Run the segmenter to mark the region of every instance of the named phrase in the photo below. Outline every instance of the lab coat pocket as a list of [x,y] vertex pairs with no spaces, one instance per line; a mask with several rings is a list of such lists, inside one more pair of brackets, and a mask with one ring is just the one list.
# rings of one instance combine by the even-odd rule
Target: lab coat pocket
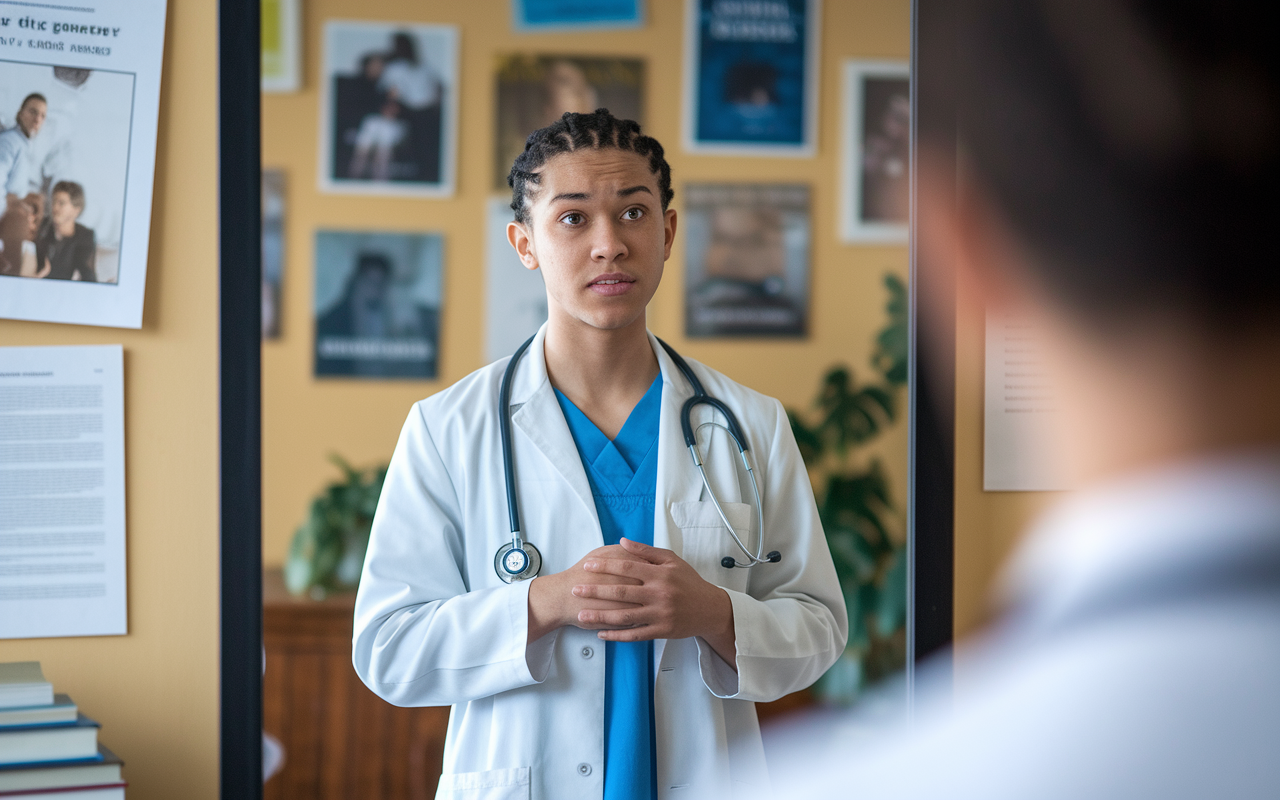
[[446,774],[440,777],[435,800],[527,800],[530,796],[530,767],[521,767],[462,773]]
[[[746,560],[742,551],[733,540],[713,501],[689,501],[671,503],[671,519],[681,531],[683,540],[683,558],[694,567],[705,580],[720,586],[739,591],[745,591],[749,571],[745,569],[726,568],[720,563],[725,556],[731,556],[740,561]],[[739,538],[749,548],[756,546],[752,536],[753,507],[745,503],[721,501],[721,506]]]

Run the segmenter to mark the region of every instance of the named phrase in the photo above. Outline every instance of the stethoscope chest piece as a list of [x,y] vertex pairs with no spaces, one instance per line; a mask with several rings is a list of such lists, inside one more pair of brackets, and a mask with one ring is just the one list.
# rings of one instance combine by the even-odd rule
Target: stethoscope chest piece
[[542,560],[539,550],[533,545],[526,541],[518,548],[511,542],[506,543],[496,552],[494,560],[494,569],[500,579],[507,583],[532,579],[539,574],[542,564]]

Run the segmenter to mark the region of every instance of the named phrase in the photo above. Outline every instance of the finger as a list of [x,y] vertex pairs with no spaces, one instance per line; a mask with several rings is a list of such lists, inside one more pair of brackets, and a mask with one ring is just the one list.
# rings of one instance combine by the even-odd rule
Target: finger
[[643,581],[646,576],[652,577],[651,563],[626,559],[606,558],[596,558],[584,562],[582,566],[585,571],[599,573],[604,573]]
[[672,551],[655,547],[623,537],[619,543],[626,551],[642,558],[646,561],[653,564],[660,564],[668,562],[674,555]]
[[601,609],[584,609],[578,612],[578,621],[585,627],[593,629],[612,629],[638,627],[652,622],[641,606],[634,606],[629,608],[613,610]]
[[598,630],[597,635],[600,640],[619,642],[633,642],[653,640],[666,637],[664,633],[658,626],[652,625],[641,626],[623,629],[604,629]]
[[589,599],[596,599],[635,604],[639,605],[644,602],[642,595],[643,587],[625,584],[583,584],[574,586],[571,591],[577,597]]

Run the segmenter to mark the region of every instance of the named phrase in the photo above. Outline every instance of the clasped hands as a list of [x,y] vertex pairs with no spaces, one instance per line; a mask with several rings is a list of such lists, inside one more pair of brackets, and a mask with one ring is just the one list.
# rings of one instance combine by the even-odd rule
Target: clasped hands
[[730,665],[736,663],[732,605],[728,593],[703,579],[694,568],[670,550],[657,548],[623,538],[620,544],[596,548],[568,570],[534,579],[529,590],[529,642],[565,625],[597,631],[599,639],[620,642],[701,637]]

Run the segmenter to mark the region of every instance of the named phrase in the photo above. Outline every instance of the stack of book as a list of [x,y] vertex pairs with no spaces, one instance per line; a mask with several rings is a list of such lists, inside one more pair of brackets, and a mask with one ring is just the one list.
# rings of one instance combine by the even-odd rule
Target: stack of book
[[0,663],[0,799],[29,798],[38,800],[125,800],[125,784],[121,776],[122,761],[97,741],[98,723],[79,713],[76,705],[64,694],[55,695],[51,684],[45,680],[38,662]]

